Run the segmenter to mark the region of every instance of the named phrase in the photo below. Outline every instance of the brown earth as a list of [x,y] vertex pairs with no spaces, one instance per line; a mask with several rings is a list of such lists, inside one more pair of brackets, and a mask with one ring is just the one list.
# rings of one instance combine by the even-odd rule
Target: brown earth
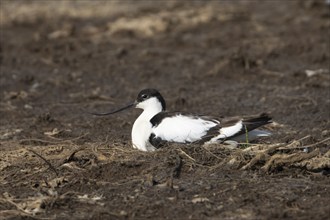
[[[330,45],[329,40],[330,10],[324,1],[195,1],[191,3],[182,1],[112,1],[79,2],[75,1],[1,1],[1,36],[0,59],[1,64],[0,101],[1,122],[0,127],[0,219],[235,219],[328,219],[330,211],[330,182],[329,178],[330,156],[329,146],[330,142]],[[267,112],[272,114],[274,123],[264,128],[273,132],[273,137],[251,144],[246,144],[234,149],[224,145],[203,146],[199,145],[172,145],[154,152],[142,152],[132,149],[129,132],[140,110],[133,110],[107,117],[98,118],[85,114],[84,110],[105,111],[112,110],[132,101],[140,90],[148,87],[158,88],[167,101],[169,110],[186,111],[218,116],[246,115]]]

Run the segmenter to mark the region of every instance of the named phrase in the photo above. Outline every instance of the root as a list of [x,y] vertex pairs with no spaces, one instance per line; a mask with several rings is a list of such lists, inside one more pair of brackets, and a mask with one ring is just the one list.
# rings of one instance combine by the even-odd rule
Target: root
[[57,176],[59,175],[57,171],[53,165],[47,160],[42,156],[33,150],[29,149],[25,149],[31,152],[43,160],[49,167],[56,175]]
[[[255,169],[259,166],[261,166],[260,169],[266,172],[270,172],[280,168],[287,167],[297,167],[311,171],[315,171],[319,170],[328,169],[330,166],[330,159],[327,155],[329,154],[329,150],[327,150],[325,144],[329,142],[330,138],[325,139],[312,144],[307,145],[303,144],[308,141],[312,140],[312,136],[308,135],[300,139],[294,141],[291,143],[286,145],[282,143],[281,144],[265,145],[254,145],[240,151],[245,158],[253,156],[250,160],[245,161],[242,159],[234,157],[228,162],[229,166],[233,164],[233,159],[236,164],[241,163],[240,169],[244,170],[249,169]],[[308,150],[314,150],[311,152],[307,154]]]
[[288,166],[292,166],[294,163],[299,162],[310,159],[320,154],[320,152],[318,148],[310,153],[306,153],[302,152],[286,155],[287,154],[277,154],[273,155],[261,169],[264,171],[268,172],[272,170],[274,170],[280,167]]

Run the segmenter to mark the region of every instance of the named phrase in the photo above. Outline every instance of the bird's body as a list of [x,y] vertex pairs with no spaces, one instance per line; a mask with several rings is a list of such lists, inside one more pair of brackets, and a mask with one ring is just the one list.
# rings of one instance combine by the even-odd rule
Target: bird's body
[[[158,148],[167,142],[184,143],[220,143],[228,140],[241,141],[254,139],[261,136],[268,136],[271,134],[264,131],[256,130],[254,129],[266,124],[271,123],[271,118],[266,114],[244,118],[242,117],[220,118],[219,119],[207,116],[193,115],[176,112],[167,112],[165,101],[158,91],[154,89],[145,89],[140,92],[137,99],[134,104],[133,104],[128,107],[135,105],[135,107],[143,109],[143,111],[134,123],[132,130],[132,139],[133,147],[143,151],[152,151]],[[102,115],[115,113],[113,112],[102,114]]]

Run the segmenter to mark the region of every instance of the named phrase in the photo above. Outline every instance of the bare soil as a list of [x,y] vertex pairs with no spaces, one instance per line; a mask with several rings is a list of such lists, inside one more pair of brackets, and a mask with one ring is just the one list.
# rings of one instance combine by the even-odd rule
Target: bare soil
[[[330,19],[329,6],[323,1],[291,1],[124,1],[95,1],[91,2],[65,1],[0,1],[1,34],[0,57],[1,68],[0,89],[0,185],[0,219],[237,219],[329,219],[330,207],[330,150],[330,45],[329,41]],[[154,152],[142,152],[132,149],[129,132],[140,110],[132,110],[108,117],[93,117],[83,112],[89,110],[102,112],[115,109],[133,101],[140,90],[149,87],[158,89],[167,101],[168,109],[217,116],[247,115],[268,112],[272,114],[275,123],[265,126],[274,136],[255,143],[245,143],[234,149],[224,145],[172,145]]]

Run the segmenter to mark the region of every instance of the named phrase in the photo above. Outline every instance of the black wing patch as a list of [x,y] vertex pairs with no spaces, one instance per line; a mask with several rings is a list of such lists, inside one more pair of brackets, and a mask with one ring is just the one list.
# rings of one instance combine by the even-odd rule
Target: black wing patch
[[243,118],[243,125],[245,125],[247,130],[250,131],[255,129],[263,125],[267,124],[272,123],[272,119],[268,114],[264,113],[263,113],[256,117]]
[[163,147],[163,146],[168,142],[163,140],[159,137],[155,137],[157,136],[153,133],[151,133],[150,137],[149,135],[149,140],[150,144],[154,146],[154,147],[158,149]]
[[161,112],[157,114],[150,119],[150,121],[153,127],[155,127],[159,125],[162,121],[164,118],[174,116],[175,114],[167,112]]
[[211,140],[214,137],[218,135],[219,135],[219,131],[221,127],[219,124],[209,129],[206,134],[202,137],[201,138],[201,139],[193,143],[199,144],[202,144],[206,142]]
[[151,117],[150,121],[153,127],[157,127],[162,121],[163,119],[168,118],[174,117],[180,115],[188,117],[193,119],[197,119],[200,118],[204,120],[211,121],[217,123],[219,123],[219,120],[216,119],[208,116],[200,115],[194,115],[186,113],[180,112],[166,112],[164,111],[157,114],[152,118]]
[[234,135],[228,138],[238,137],[237,136],[247,133],[245,132],[249,132],[259,127],[267,124],[272,123],[272,118],[266,113],[261,113],[263,114],[247,117],[242,119],[243,126],[241,130]]

